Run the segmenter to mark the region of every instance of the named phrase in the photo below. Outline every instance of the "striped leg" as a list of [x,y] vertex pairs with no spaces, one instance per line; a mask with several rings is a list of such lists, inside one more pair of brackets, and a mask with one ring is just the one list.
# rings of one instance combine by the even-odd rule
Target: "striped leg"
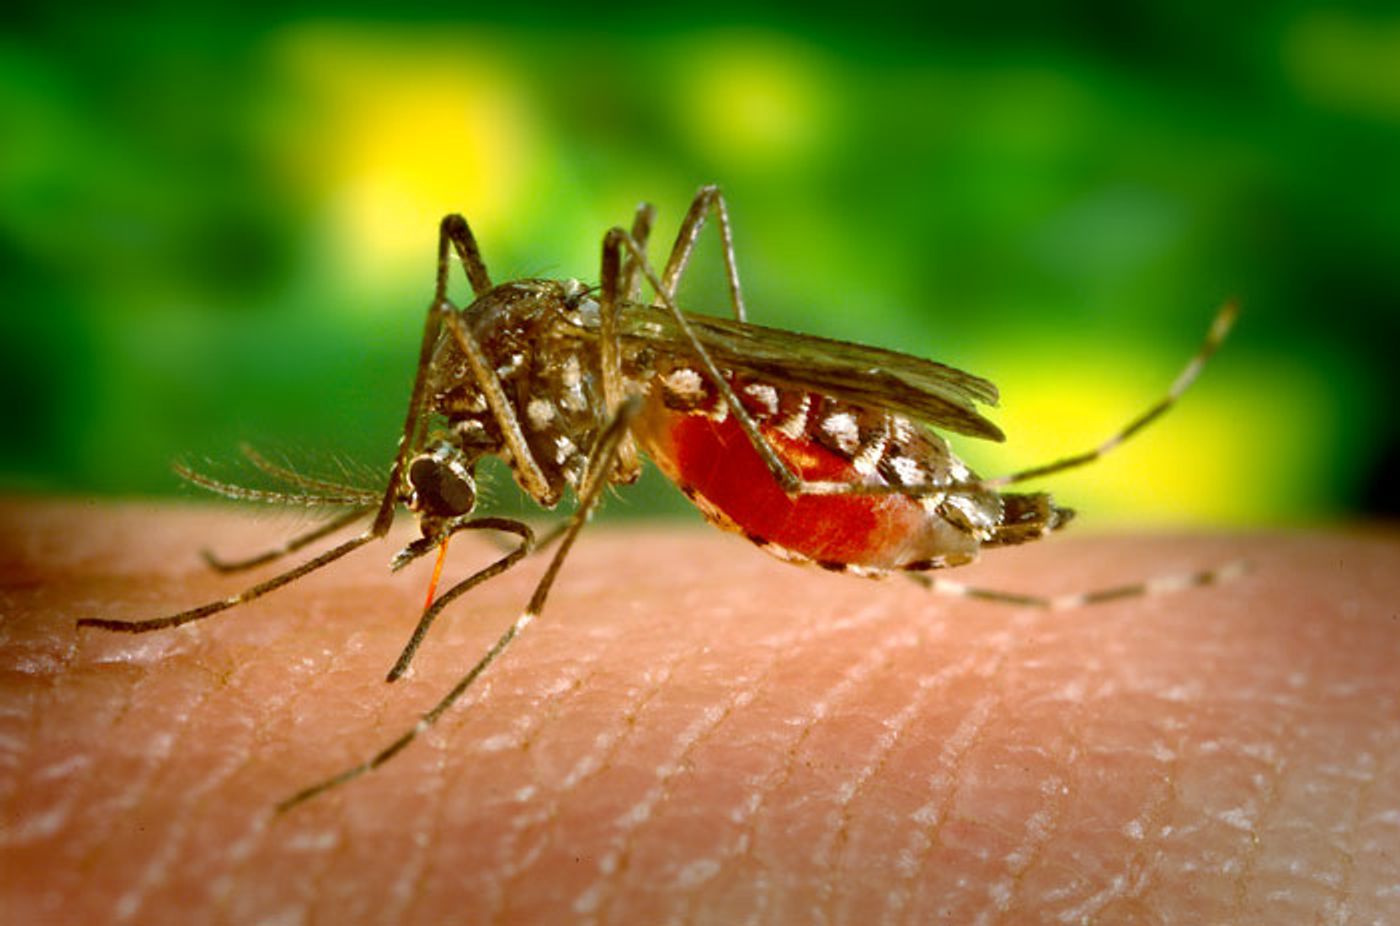
[[[636,210],[631,231],[632,238],[637,241],[643,253],[646,252],[651,229],[655,218],[655,209],[650,203],[642,202]],[[642,279],[640,269],[640,262],[630,256],[623,265],[620,289],[621,298],[634,303],[639,299]]]
[[699,235],[709,214],[713,211],[718,221],[721,243],[733,310],[736,319],[741,322],[746,321],[746,312],[738,273],[730,221],[724,197],[717,185],[706,185],[698,191],[681,226],[674,246],[661,277],[665,295],[674,298],[677,285],[692,256]]
[[1246,561],[1236,560],[1214,568],[1187,573],[1163,575],[1142,581],[1080,592],[1049,596],[1031,595],[972,586],[924,573],[905,573],[910,579],[939,594],[951,597],[968,598],[1010,605],[1059,611],[1135,597],[1151,596],[1229,581],[1247,572],[1249,567]]
[[852,484],[836,482],[804,482],[800,489],[807,494],[839,495],[844,494],[871,495],[905,494],[920,495],[969,492],[999,488],[1081,467],[1097,461],[1166,413],[1198,377],[1206,362],[1219,348],[1231,329],[1238,315],[1238,303],[1230,301],[1222,305],[1216,314],[1201,346],[1178,375],[1163,397],[1097,447],[1047,464],[1040,465],[1002,476],[926,487],[905,487]]
[[207,548],[200,549],[200,556],[210,568],[222,573],[231,573],[245,571],[278,560],[342,529],[373,512],[372,507],[360,507],[348,510],[316,528],[294,536],[278,546],[240,560],[224,560]]
[[1236,321],[1238,314],[1238,304],[1232,300],[1223,304],[1217,312],[1201,346],[1178,375],[1162,398],[1097,447],[1091,450],[1049,463],[1002,476],[949,486],[948,491],[980,489],[993,489],[1077,468],[1094,462],[1107,454],[1167,412],[1198,377],[1205,364],[1221,345]]
[[[621,365],[622,359],[621,344],[617,321],[621,298],[632,300],[640,286],[639,273],[650,273],[646,252],[646,239],[637,237],[638,228],[648,235],[654,214],[650,205],[645,203],[638,207],[631,233],[621,233],[634,246],[624,255],[622,240],[615,229],[605,234],[602,248],[600,274],[600,320],[599,359],[603,402],[609,416],[616,415],[624,402],[625,394]],[[641,475],[640,455],[633,437],[627,433],[619,446],[615,479],[620,483],[633,484]]]
[[489,649],[446,695],[420,717],[417,723],[369,760],[298,792],[277,805],[278,812],[283,812],[378,768],[411,744],[418,736],[434,725],[541,612],[564,560],[582,528],[596,507],[618,458],[617,454],[622,438],[641,407],[640,399],[628,400],[601,433],[590,455],[592,463],[579,494],[579,502],[560,544],[524,610]]

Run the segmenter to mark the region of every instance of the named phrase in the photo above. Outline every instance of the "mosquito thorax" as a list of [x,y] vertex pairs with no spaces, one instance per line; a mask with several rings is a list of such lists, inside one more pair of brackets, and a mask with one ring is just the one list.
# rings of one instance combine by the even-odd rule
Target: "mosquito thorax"
[[576,280],[523,279],[500,284],[485,292],[460,313],[481,350],[542,479],[529,476],[509,452],[500,421],[458,343],[446,330],[435,347],[428,376],[432,410],[446,421],[451,441],[468,457],[497,456],[509,465],[518,484],[543,506],[552,508],[570,487],[577,488],[588,465],[588,453],[607,418],[598,379],[599,361],[596,340],[577,336],[580,328],[596,328],[598,307],[589,287]]

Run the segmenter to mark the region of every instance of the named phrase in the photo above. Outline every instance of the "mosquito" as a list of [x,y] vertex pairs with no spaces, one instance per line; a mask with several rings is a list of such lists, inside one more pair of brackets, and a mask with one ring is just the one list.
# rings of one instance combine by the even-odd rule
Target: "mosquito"
[[[993,383],[950,366],[886,350],[760,326],[747,321],[726,200],[717,186],[704,186],[693,200],[668,258],[658,274],[646,252],[655,209],[639,205],[630,229],[615,226],[604,235],[599,286],[573,280],[529,279],[493,284],[467,221],[455,213],[441,220],[436,276],[399,446],[382,496],[299,475],[244,449],[257,468],[300,487],[298,495],[242,489],[181,469],[186,478],[222,494],[249,500],[298,500],[346,507],[344,514],[257,557],[229,562],[205,555],[214,568],[233,572],[269,563],[367,518],[363,531],[292,568],[226,598],[150,620],[80,619],[78,626],[133,633],[163,630],[200,620],[275,591],[387,534],[401,505],[416,515],[421,535],[392,557],[393,570],[436,551],[437,563],[420,620],[386,678],[402,678],[437,616],[463,594],[554,542],[558,545],[523,611],[459,681],[409,729],[370,759],[288,797],[277,806],[282,812],[380,767],[438,721],[541,612],[562,565],[607,487],[636,481],[644,452],[716,527],[736,532],[782,560],[866,576],[908,573],[939,593],[1058,609],[1219,581],[1238,569],[1234,566],[1050,598],[970,587],[926,573],[971,563],[982,549],[1034,542],[1063,527],[1074,514],[1043,493],[1002,492],[1002,488],[1090,464],[1154,421],[1176,403],[1226,336],[1238,312],[1233,301],[1220,308],[1202,345],[1161,399],[1093,450],[998,477],[982,479],[955,456],[939,430],[997,442],[1005,435],[978,410],[1000,398]],[[519,486],[542,508],[553,510],[570,491],[577,501],[571,516],[543,538],[522,520],[476,515],[476,464],[492,456],[505,460]],[[678,307],[676,292],[703,228],[712,218],[718,226],[733,318],[689,314]],[[435,597],[449,538],[462,531],[489,531],[515,538],[506,554]],[[461,309],[447,296],[453,254],[467,275],[475,300]]]

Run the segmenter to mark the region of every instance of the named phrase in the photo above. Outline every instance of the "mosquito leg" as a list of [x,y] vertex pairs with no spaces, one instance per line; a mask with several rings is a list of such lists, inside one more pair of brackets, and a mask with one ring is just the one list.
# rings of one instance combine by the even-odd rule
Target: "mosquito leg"
[[580,490],[579,502],[560,545],[524,610],[491,647],[445,696],[419,718],[417,723],[369,760],[299,792],[277,805],[278,812],[284,812],[310,799],[372,771],[391,759],[437,722],[510,644],[541,612],[557,575],[578,534],[596,506],[609,480],[609,474],[617,459],[617,451],[622,438],[641,407],[640,399],[630,398],[601,433],[590,455],[593,465]]
[[[631,235],[645,254],[651,230],[655,217],[655,210],[652,204],[643,202],[637,208],[631,229]],[[631,303],[639,300],[642,279],[638,262],[629,256],[623,267],[621,281],[619,287],[621,298]]]
[[278,547],[241,560],[223,560],[208,549],[201,549],[200,554],[208,566],[221,573],[229,573],[243,571],[277,560],[333,533],[364,517],[374,510],[370,507],[361,507],[348,510],[314,529],[293,537]]
[[674,318],[707,376],[720,394],[751,444],[775,479],[788,495],[901,495],[917,497],[991,489],[1085,465],[1103,456],[1166,412],[1198,376],[1204,364],[1219,347],[1233,325],[1238,309],[1234,302],[1227,302],[1218,312],[1201,347],[1186,366],[1163,398],[1096,449],[1046,465],[992,479],[921,486],[898,486],[857,482],[806,481],[782,459],[763,435],[677,305],[672,294],[656,276],[635,242],[621,228],[614,228],[607,234],[636,258],[663,306]]
[[526,489],[537,502],[551,508],[559,497],[556,489],[552,488],[529,447],[515,411],[485,353],[456,312],[446,315],[447,327],[463,354],[502,433],[502,437],[526,484]]
[[1110,452],[1168,411],[1196,379],[1207,361],[1218,349],[1230,331],[1238,315],[1238,305],[1233,300],[1222,305],[1215,316],[1205,339],[1196,353],[1184,367],[1163,397],[1107,440],[1094,449],[1047,464],[1023,470],[1008,475],[967,483],[967,488],[996,488],[1076,468],[1093,462]]
[[260,597],[336,560],[380,536],[373,528],[290,570],[249,588],[233,596],[215,601],[169,616],[145,620],[131,621],[85,618],[77,620],[77,627],[93,627],[116,632],[139,633],[177,627],[209,616]]
[[445,324],[455,332],[461,332],[460,315],[447,296],[450,273],[450,252],[454,250],[477,296],[484,294],[492,285],[478,246],[467,222],[461,215],[451,214],[440,220],[434,298],[427,315],[415,376],[398,451],[391,469],[388,490],[376,515],[374,527],[381,537],[391,524],[406,463],[422,444],[428,417],[424,412],[427,402],[427,382],[432,369],[432,361],[437,342]]
[[492,288],[492,283],[474,236],[465,218],[458,214],[450,214],[441,221],[439,246],[437,301],[442,302],[446,297],[447,271],[447,249],[449,244],[455,250],[472,287],[475,296],[479,297]]
[[911,580],[941,595],[989,601],[1002,604],[1051,610],[1066,610],[1128,598],[1151,596],[1230,581],[1248,571],[1248,563],[1236,560],[1214,568],[1187,573],[1165,575],[1138,582],[1081,592],[1050,596],[1031,595],[970,586],[943,578],[919,573],[905,573]]
[[[366,531],[285,572],[250,587],[235,595],[164,617],[135,621],[83,618],[76,623],[78,627],[93,627],[117,632],[138,633],[177,627],[212,615],[260,597],[339,559],[363,545],[384,535],[391,525],[400,491],[399,478],[406,454],[407,440],[405,436],[374,521]],[[405,425],[405,435],[413,433],[418,421],[418,399],[426,373],[420,368],[414,396]],[[430,313],[429,331],[435,339],[435,315]],[[258,493],[250,495],[244,492],[241,497],[255,498],[277,493]],[[319,537],[313,536],[296,539],[306,544]],[[357,518],[371,509],[353,512]],[[320,536],[331,531],[325,530]]]
[[737,320],[746,322],[746,312],[738,273],[730,221],[725,200],[719,186],[707,184],[698,191],[681,226],[674,246],[661,277],[665,293],[673,299],[680,278],[691,258],[699,235],[709,214],[712,210],[717,217],[733,310]]
[[[219,572],[228,573],[247,570],[279,559],[339,530],[370,512],[373,508],[363,504],[338,516],[325,524],[305,533],[295,536],[278,547],[242,560],[223,560],[207,548],[199,552],[207,565]],[[364,493],[353,487],[305,476],[268,460],[246,442],[240,445],[241,453],[258,469],[275,478],[313,491],[330,493],[335,496],[352,497],[362,494],[365,502],[377,502],[378,494]],[[188,478],[198,475],[186,469],[180,468],[176,471]]]
[[[534,556],[544,551],[558,541],[567,528],[568,520],[566,519],[551,526],[544,532],[537,536],[534,544],[531,548],[529,555]],[[501,538],[492,538],[489,542],[499,550],[503,552],[514,548],[512,544]]]
[[534,545],[533,531],[528,525],[515,520],[491,517],[464,519],[449,526],[440,534],[405,557],[395,559],[394,566],[398,568],[429,551],[455,533],[462,530],[489,530],[515,533],[520,539],[518,545],[506,555],[450,588],[425,609],[409,641],[386,677],[386,681],[394,682],[404,674],[435,619],[449,603],[483,582],[506,571],[530,553]]
[[[652,275],[643,245],[618,228],[605,234],[601,257],[599,314],[600,318],[599,352],[603,401],[609,415],[616,415],[624,400],[618,315],[620,310],[619,295],[632,285],[629,281],[623,286],[625,274],[640,271]],[[619,482],[634,483],[641,473],[640,456],[631,434],[624,436],[618,452],[619,460],[616,477]],[[623,271],[623,236],[632,246],[627,256],[627,271]]]

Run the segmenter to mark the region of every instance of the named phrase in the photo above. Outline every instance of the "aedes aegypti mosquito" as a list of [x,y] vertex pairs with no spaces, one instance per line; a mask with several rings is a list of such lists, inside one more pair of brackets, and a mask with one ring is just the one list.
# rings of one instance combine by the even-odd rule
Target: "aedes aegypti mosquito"
[[[1201,347],[1162,398],[1096,449],[989,480],[970,472],[933,428],[1000,442],[1004,435],[976,409],[999,400],[994,384],[949,366],[881,349],[762,327],[747,322],[726,203],[717,186],[706,186],[694,199],[663,270],[657,275],[645,253],[655,210],[640,205],[630,231],[616,226],[604,236],[599,287],[542,278],[493,284],[465,218],[451,214],[441,222],[434,298],[429,308],[402,436],[382,497],[297,475],[248,452],[253,464],[300,487],[297,499],[347,507],[346,513],[266,554],[239,562],[209,562],[227,572],[267,563],[369,516],[368,529],[297,566],[234,595],[168,616],[136,622],[83,618],[78,625],[132,633],[159,630],[199,620],[280,588],[388,533],[400,503],[416,514],[422,534],[394,556],[394,569],[436,550],[438,562],[423,614],[387,679],[402,677],[436,616],[452,601],[556,539],[559,545],[523,612],[454,687],[411,728],[371,759],[293,795],[278,806],[282,811],[382,765],[440,718],[539,613],[568,552],[608,485],[632,483],[640,474],[639,447],[711,521],[785,560],[870,576],[905,572],[941,592],[1039,607],[1066,607],[1217,581],[1235,566],[1053,598],[966,587],[925,573],[974,561],[980,549],[1036,541],[1064,525],[1073,514],[1043,493],[1001,493],[1002,487],[1091,463],[1153,421],[1176,401],[1224,339],[1237,313],[1233,302],[1221,307]],[[541,539],[521,520],[475,516],[475,466],[488,455],[504,458],[524,492],[548,510],[572,489],[577,509],[556,531]],[[709,217],[717,219],[734,318],[689,315],[678,307],[674,293]],[[433,598],[448,539],[462,529],[514,534],[516,546],[501,558]],[[462,310],[446,296],[454,250],[476,298]],[[278,500],[278,494],[246,490],[183,471],[192,481],[236,498]],[[653,296],[642,301],[644,280]]]

